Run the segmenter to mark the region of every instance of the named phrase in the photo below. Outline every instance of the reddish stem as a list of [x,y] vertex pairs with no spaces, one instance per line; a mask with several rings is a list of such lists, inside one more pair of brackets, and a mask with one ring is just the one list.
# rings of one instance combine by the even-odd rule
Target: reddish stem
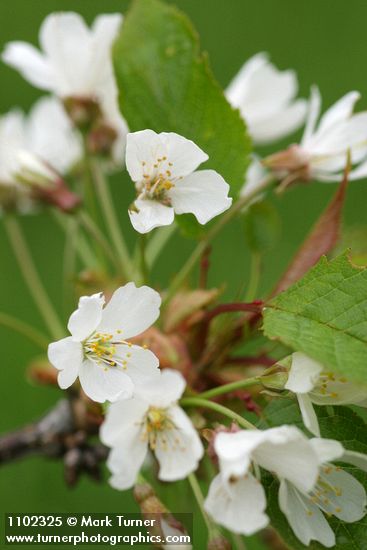
[[229,357],[226,361],[227,364],[234,364],[246,366],[259,365],[268,367],[273,366],[276,362],[276,360],[265,355],[261,355],[253,357],[249,356],[243,356]]
[[207,246],[202,255],[200,263],[199,287],[199,288],[204,289],[207,287],[208,276],[208,272],[210,267],[210,256],[212,248],[211,246]]
[[204,320],[205,322],[210,323],[213,318],[224,313],[235,312],[249,312],[253,313],[260,314],[263,306],[263,302],[259,300],[248,303],[235,303],[221,304],[206,313]]

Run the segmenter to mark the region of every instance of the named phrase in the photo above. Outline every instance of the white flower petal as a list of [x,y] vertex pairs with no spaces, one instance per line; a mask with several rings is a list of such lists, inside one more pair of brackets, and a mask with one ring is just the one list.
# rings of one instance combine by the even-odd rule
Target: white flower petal
[[[164,537],[167,539],[167,537],[172,537],[181,536],[184,534],[182,530],[175,527],[171,525],[162,517],[160,523]],[[175,544],[167,543],[169,544],[163,544],[162,547],[163,550],[193,550],[193,546],[189,544],[183,544],[179,543]],[[178,539],[171,538],[171,540],[180,540]]]
[[320,464],[338,459],[344,454],[344,449],[341,443],[335,440],[328,439],[322,438],[314,438],[310,440],[310,443],[319,457]]
[[153,166],[158,158],[165,156],[166,152],[163,148],[163,146],[158,134],[152,130],[148,129],[128,134],[126,144],[126,167],[132,180],[135,182],[139,182],[144,181],[144,175],[150,175],[153,169]]
[[320,437],[320,430],[317,416],[312,403],[310,396],[306,394],[297,394],[297,399],[299,404],[303,422],[306,428],[315,436]]
[[306,112],[306,103],[303,99],[292,103],[298,89],[297,77],[293,70],[279,71],[274,65],[269,62],[266,54],[260,53],[251,58],[241,69],[226,90],[226,95],[230,103],[239,109],[248,126],[250,134],[254,141],[259,144],[269,143],[286,135],[297,129],[304,120]]
[[263,432],[263,441],[256,447],[252,453],[254,461],[267,470],[276,473],[279,478],[283,478],[288,480],[301,490],[308,491],[312,489],[317,479],[319,468],[319,462],[318,457],[305,435],[297,428],[293,426],[282,426],[269,429]]
[[109,88],[111,83],[114,83],[114,79],[111,55],[111,48],[121,26],[123,19],[123,15],[116,13],[102,14],[96,17],[91,28],[91,35],[92,45],[91,50],[93,53],[93,62],[89,68],[90,74],[89,76],[90,82],[95,84],[97,90],[101,89],[102,95],[105,87]]
[[223,483],[220,475],[216,476],[211,483],[207,497],[204,504],[205,509],[216,522],[233,532],[249,536],[266,527],[270,519],[264,514],[266,506],[266,499],[264,490],[261,484],[250,474],[231,483],[230,487]]
[[160,296],[156,291],[147,286],[137,287],[131,282],[116,290],[108,303],[103,310],[102,317],[98,330],[104,332],[113,333],[117,330],[122,330],[121,337],[125,340],[142,333],[154,323],[159,316],[159,310],[161,302]]
[[314,133],[317,121],[319,117],[321,108],[321,96],[319,90],[317,86],[311,86],[311,95],[310,97],[308,111],[305,128],[301,142],[301,146],[307,146],[308,141]]
[[19,109],[14,109],[0,117],[0,138],[1,142],[0,153],[0,180],[1,184],[12,185],[16,185],[15,174],[19,169],[19,165],[18,154],[20,149],[24,149],[26,146],[26,122],[23,114]]
[[135,430],[140,430],[140,425],[147,410],[147,404],[140,400],[134,397],[132,398],[114,402],[109,405],[105,419],[100,428],[100,438],[103,443],[111,447],[121,445],[125,442],[125,437],[130,437],[130,433]]
[[59,386],[63,389],[70,387],[76,379],[83,360],[83,352],[81,344],[78,342],[73,341],[72,337],[68,337],[50,344],[48,348],[48,358],[51,364],[57,369],[61,371],[58,376],[58,380]]
[[251,81],[254,75],[258,74],[268,62],[268,54],[261,52],[256,54],[244,63],[243,65],[226,89],[226,96],[229,102],[234,106],[239,108],[246,104],[246,95],[251,87]]
[[165,408],[177,402],[181,398],[186,386],[186,382],[181,373],[172,369],[165,369],[160,372],[160,376],[145,382],[137,387],[135,391],[136,395],[147,403],[158,408]]
[[53,97],[44,97],[35,103],[29,115],[27,123],[27,143],[29,150],[37,155],[60,173],[63,174],[67,173],[82,156],[82,150],[81,143],[70,122],[60,101]]
[[116,348],[116,353],[115,360],[127,361],[124,365],[124,371],[131,379],[134,383],[134,385],[140,385],[148,380],[151,381],[155,378],[160,378],[159,361],[155,354],[149,350],[138,346],[118,345]]
[[[261,163],[260,158],[253,154],[253,158],[247,170],[245,182],[241,190],[240,195],[242,197],[248,196],[248,195],[253,193],[257,189],[259,185],[264,179],[268,173],[265,169]],[[261,196],[253,201],[261,199]]]
[[317,541],[327,547],[333,547],[335,544],[335,536],[331,528],[319,508],[312,502],[310,498],[302,494],[290,483],[284,480],[281,480],[279,491],[279,506],[281,510],[285,515],[293,531],[297,537],[304,545],[308,546],[312,540]]
[[168,193],[172,201],[173,208],[177,214],[193,213],[197,219],[201,224],[205,224],[214,217],[229,209],[232,203],[232,199],[228,197],[229,186],[221,176],[213,170],[203,170],[194,173],[186,177],[182,180],[177,181],[175,185]]
[[169,225],[173,223],[174,219],[174,209],[155,200],[141,199],[136,199],[135,205],[139,211],[137,212],[129,210],[129,214],[130,220],[135,230],[143,234],[148,232],[157,227]]
[[357,384],[349,381],[345,378],[334,373],[330,373],[329,378],[325,380],[326,386],[326,390],[325,394],[320,392],[320,388],[316,388],[316,390],[310,393],[310,397],[313,403],[322,405],[333,404],[338,405],[349,404],[353,404],[357,405],[363,402],[367,397],[367,390],[365,385],[361,384]]
[[185,478],[189,474],[197,469],[199,462],[203,455],[204,450],[198,435],[190,420],[180,407],[174,406],[169,408],[169,415],[176,428],[163,432],[157,438],[157,444],[154,451],[160,466],[158,477],[164,481],[172,481]]
[[107,400],[112,401],[119,399],[127,399],[131,397],[134,389],[134,385],[129,376],[117,368],[112,367],[110,368],[106,367],[102,364],[98,364],[93,361],[86,359],[81,365],[79,373],[79,379],[83,390],[87,396],[94,401],[103,403]]
[[214,448],[219,460],[221,474],[224,480],[228,480],[232,477],[242,477],[247,473],[251,465],[252,453],[255,448],[264,438],[264,432],[257,430],[241,430],[234,433],[229,433],[221,432],[216,435],[214,442]]
[[18,70],[25,79],[35,86],[43,90],[55,91],[55,76],[54,72],[47,61],[41,53],[33,46],[24,42],[16,41],[7,43],[1,59],[7,64]]
[[89,65],[92,61],[91,40],[90,32],[83,19],[79,14],[72,12],[63,12],[61,13],[52,13],[47,16],[43,22],[40,31],[40,44],[47,57],[49,64],[53,67],[55,78],[55,86],[57,93],[63,96],[81,94],[87,94],[93,90],[91,84],[88,80]]
[[252,124],[249,124],[249,132],[255,143],[261,145],[268,144],[285,137],[296,131],[302,124],[305,119],[307,108],[307,101],[303,99],[300,99],[272,114],[270,114],[262,120],[258,120]]
[[197,146],[194,142],[175,133],[164,133],[159,134],[166,151],[167,158],[167,162],[169,162],[169,171],[173,178],[180,177],[184,177],[195,171],[200,164],[209,159],[208,155]]
[[105,300],[103,295],[100,293],[89,296],[84,296],[79,299],[78,309],[71,314],[68,324],[68,329],[72,335],[73,339],[80,341],[84,340],[94,332],[100,323],[102,316],[102,311]]
[[362,453],[345,449],[343,455],[340,460],[344,462],[346,462],[353,465],[366,472],[367,472],[367,455]]
[[349,523],[360,520],[366,513],[366,503],[367,505],[366,491],[360,482],[347,472],[340,468],[337,468],[331,465],[325,464],[320,473],[321,478],[323,483],[321,487],[323,491],[321,498],[317,502],[321,509],[327,513],[332,514],[342,520]]
[[112,487],[119,490],[125,490],[130,488],[135,484],[137,476],[142,466],[147,453],[147,441],[142,441],[140,432],[138,430],[134,435],[134,437],[128,438],[120,445],[112,449],[107,461],[107,465],[113,474],[109,481]]
[[314,388],[318,381],[321,373],[323,370],[323,366],[299,351],[292,354],[292,363],[288,375],[288,379],[285,385],[285,388],[290,390],[295,393],[308,393]]
[[328,130],[332,129],[332,127],[347,119],[352,115],[355,104],[361,97],[359,92],[353,91],[346,94],[330,107],[321,118],[319,123],[318,132],[322,133]]
[[335,126],[331,130],[320,135],[317,132],[312,138],[307,145],[307,149],[315,158],[311,160],[311,168],[323,169],[323,157],[325,157],[325,163],[329,162],[328,156],[346,155],[349,149],[353,150],[355,148],[365,148],[367,140],[367,112],[361,112],[354,115],[349,119]]

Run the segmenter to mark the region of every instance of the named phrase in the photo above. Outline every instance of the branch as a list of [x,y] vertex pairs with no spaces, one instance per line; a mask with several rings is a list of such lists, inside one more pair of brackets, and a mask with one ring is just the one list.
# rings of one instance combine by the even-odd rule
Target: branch
[[101,463],[106,459],[109,450],[101,444],[90,445],[87,440],[89,435],[95,434],[97,425],[83,421],[87,416],[82,411],[83,419],[82,423],[80,416],[80,400],[74,399],[62,399],[48,412],[36,422],[28,425],[18,430],[0,437],[0,465],[32,455],[37,455],[63,459],[65,470],[64,474],[67,485],[74,486],[81,473],[85,472],[97,481],[101,479],[100,468]]

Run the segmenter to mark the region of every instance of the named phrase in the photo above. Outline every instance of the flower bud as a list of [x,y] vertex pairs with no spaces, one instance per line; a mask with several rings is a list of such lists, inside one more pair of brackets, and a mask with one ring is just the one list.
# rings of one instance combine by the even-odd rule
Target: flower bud
[[263,385],[267,388],[274,390],[283,390],[288,378],[288,376],[286,372],[275,372],[272,374],[266,375],[259,377],[259,379]]
[[80,204],[81,200],[77,195],[70,191],[62,177],[52,168],[35,155],[26,151],[20,151],[17,158],[19,166],[15,176],[19,183],[28,188],[35,199],[55,206],[64,212],[71,212]]

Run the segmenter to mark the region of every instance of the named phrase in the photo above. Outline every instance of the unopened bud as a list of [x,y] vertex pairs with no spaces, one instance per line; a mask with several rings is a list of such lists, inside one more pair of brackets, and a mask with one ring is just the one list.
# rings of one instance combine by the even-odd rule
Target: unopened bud
[[44,162],[36,155],[27,151],[23,150],[17,154],[18,169],[15,174],[16,179],[22,184],[30,186],[36,186],[40,188],[48,188],[53,185],[54,181],[58,176],[57,172],[52,169],[49,165]]
[[70,190],[62,179],[58,179],[55,183],[54,188],[46,190],[42,189],[36,191],[35,193],[37,197],[45,202],[54,206],[66,213],[72,213],[80,206],[81,202],[81,198]]
[[288,376],[286,372],[275,372],[275,373],[259,377],[259,379],[263,385],[267,388],[274,390],[283,390],[288,378]]
[[27,374],[30,381],[42,385],[46,385],[57,386],[57,370],[53,367],[50,364],[46,359],[37,359],[39,360],[32,361],[27,370]]
[[82,200],[68,188],[66,183],[58,173],[58,172],[37,156],[27,151],[20,151],[17,158],[19,165],[18,171],[16,174],[16,178],[23,186],[28,188],[33,197],[38,200],[55,206],[64,212],[70,212],[75,210]]

